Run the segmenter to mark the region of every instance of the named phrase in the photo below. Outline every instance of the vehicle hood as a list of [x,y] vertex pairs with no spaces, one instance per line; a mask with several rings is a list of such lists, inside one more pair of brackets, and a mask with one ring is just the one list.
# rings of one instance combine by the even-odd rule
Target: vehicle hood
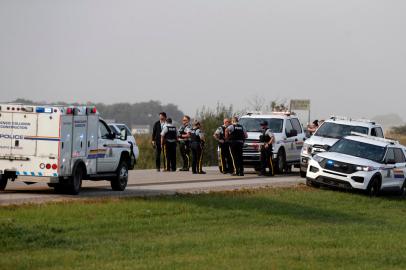
[[357,157],[339,153],[333,152],[321,152],[323,153],[318,153],[317,156],[323,157],[323,158],[351,164],[355,165],[366,166],[371,166],[378,167],[382,165],[378,163],[367,159]]
[[327,145],[331,146],[335,144],[339,139],[331,138],[322,137],[313,135],[308,139],[304,142],[307,144],[314,145]]
[[[253,140],[259,140],[259,139],[262,134],[261,132],[247,132],[248,138],[246,139]],[[283,135],[285,134],[279,133],[274,133],[274,136],[276,140],[277,141],[281,140],[284,136],[285,138],[287,137]]]

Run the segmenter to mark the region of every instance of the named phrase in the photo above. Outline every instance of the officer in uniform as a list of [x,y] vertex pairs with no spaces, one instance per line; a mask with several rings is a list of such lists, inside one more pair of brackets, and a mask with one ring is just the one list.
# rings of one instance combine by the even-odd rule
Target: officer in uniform
[[200,128],[200,124],[199,122],[195,120],[193,126],[192,130],[190,132],[191,147],[192,153],[192,170],[193,174],[205,174],[205,173],[202,169],[203,148],[205,139],[202,131]]
[[185,115],[182,120],[183,125],[179,128],[178,132],[179,148],[181,156],[183,160],[183,167],[179,170],[182,171],[189,171],[190,165],[190,132],[192,128],[191,124],[190,123],[190,117],[186,115]]
[[176,171],[176,157],[177,137],[178,133],[176,127],[172,125],[172,120],[173,119],[169,118],[166,120],[166,124],[163,129],[161,133],[161,144],[163,147],[164,156],[166,159],[166,171]]
[[231,125],[231,121],[227,118],[225,118],[222,126],[218,127],[213,136],[218,142],[219,152],[219,166],[220,170],[223,174],[232,173],[233,173],[233,166],[232,159],[230,154],[229,143],[225,138],[225,131],[227,127]]
[[225,132],[225,136],[226,140],[229,140],[231,157],[233,162],[233,176],[244,176],[243,155],[243,150],[244,142],[247,137],[247,133],[244,127],[240,125],[237,117],[232,117],[232,125],[228,126]]
[[274,176],[274,170],[272,158],[273,148],[272,144],[274,143],[275,139],[274,140],[274,135],[270,129],[268,127],[268,123],[267,121],[263,121],[260,125],[261,125],[262,133],[260,137],[261,147],[261,170],[259,174],[260,176],[264,176],[267,175],[266,170],[268,167],[269,169],[269,174],[270,176]]

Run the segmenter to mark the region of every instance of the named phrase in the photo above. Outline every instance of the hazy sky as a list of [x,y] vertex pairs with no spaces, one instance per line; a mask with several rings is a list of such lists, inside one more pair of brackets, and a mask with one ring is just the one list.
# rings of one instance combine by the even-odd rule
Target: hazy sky
[[241,108],[247,106],[247,101],[256,96],[272,99],[308,98],[312,100],[314,116],[321,117],[335,113],[340,115],[371,116],[394,112],[406,119],[406,1],[402,0],[173,0],[127,0],[24,0],[0,0],[0,100],[11,100],[18,97],[43,101],[58,101],[135,102],[153,100],[178,104],[182,110],[192,114],[203,105],[214,107],[218,101]]

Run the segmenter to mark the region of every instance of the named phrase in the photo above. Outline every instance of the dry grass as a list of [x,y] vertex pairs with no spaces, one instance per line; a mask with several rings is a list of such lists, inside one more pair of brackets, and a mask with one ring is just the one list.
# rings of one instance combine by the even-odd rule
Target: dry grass
[[401,144],[406,146],[406,135],[402,134],[387,133],[385,136],[386,136],[386,138],[394,139],[400,142]]

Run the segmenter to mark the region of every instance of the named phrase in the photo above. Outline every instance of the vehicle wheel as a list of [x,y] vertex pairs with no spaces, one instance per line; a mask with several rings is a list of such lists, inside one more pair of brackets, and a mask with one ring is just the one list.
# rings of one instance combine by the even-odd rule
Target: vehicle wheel
[[279,150],[277,157],[276,168],[278,173],[282,174],[285,171],[286,167],[286,156],[284,150]]
[[306,178],[307,172],[305,171],[300,170],[300,174],[301,178]]
[[399,192],[399,195],[404,198],[406,198],[406,178]]
[[310,187],[320,188],[319,187],[321,186],[317,183],[316,183],[309,179],[306,179],[306,185]]
[[0,191],[4,191],[6,187],[8,182],[8,178],[3,175],[0,175]]
[[378,196],[379,195],[380,187],[380,183],[379,178],[375,176],[375,177],[372,178],[369,183],[366,192],[366,194],[372,197],[374,196]]
[[[81,187],[84,174],[84,171],[81,166],[77,166],[71,177],[70,182],[68,185],[67,190],[69,194],[75,195],[79,194]],[[61,188],[63,189],[63,185],[59,185],[55,187],[56,192],[57,190]]]
[[111,186],[113,190],[118,191],[124,191],[127,185],[128,181],[128,166],[126,162],[122,161],[119,166],[117,170],[117,176],[113,179],[111,181]]

